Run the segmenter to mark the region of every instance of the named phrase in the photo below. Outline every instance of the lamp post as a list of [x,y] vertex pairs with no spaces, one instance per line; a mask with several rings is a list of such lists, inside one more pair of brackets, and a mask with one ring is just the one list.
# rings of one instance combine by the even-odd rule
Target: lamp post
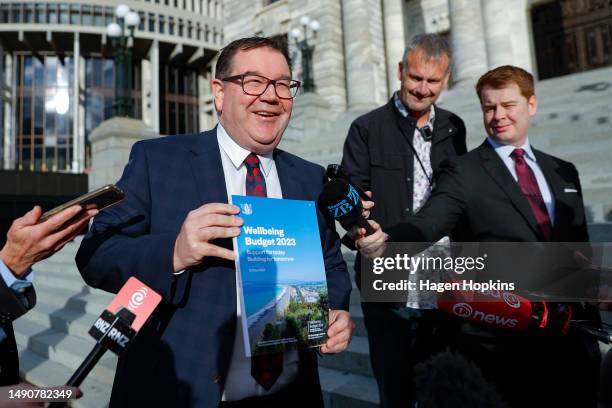
[[132,90],[132,51],[129,39],[133,39],[135,27],[139,25],[140,19],[139,14],[131,10],[127,5],[121,4],[116,7],[115,12],[118,22],[110,23],[106,28],[107,36],[111,38],[111,42],[114,51],[115,73],[115,102],[113,106],[115,116],[124,117],[133,117],[133,106],[131,94]]
[[[312,33],[311,41],[313,41],[320,27],[318,20],[312,20],[307,16],[302,16],[299,21],[302,26],[302,30],[295,28],[291,30],[290,35],[294,40],[296,46],[301,53],[302,73],[302,86],[304,92],[314,92],[316,88],[314,80],[314,75],[312,61],[315,46],[309,44],[308,40],[309,28]],[[299,39],[302,35],[303,31],[303,39]]]

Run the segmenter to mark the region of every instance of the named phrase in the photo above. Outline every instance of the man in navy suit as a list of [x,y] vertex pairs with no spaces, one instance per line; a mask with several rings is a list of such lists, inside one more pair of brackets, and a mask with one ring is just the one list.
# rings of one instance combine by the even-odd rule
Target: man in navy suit
[[[276,148],[289,121],[299,82],[292,80],[289,59],[285,47],[270,39],[254,37],[233,41],[221,51],[216,68],[216,76],[212,83],[219,123],[215,129],[200,134],[165,137],[136,143],[118,186],[127,192],[126,200],[97,216],[77,255],[77,264],[86,282],[94,287],[116,293],[130,276],[135,276],[160,293],[165,300],[119,360],[111,400],[111,406],[187,406],[210,407],[286,406],[296,403],[323,406],[317,368],[316,354],[312,349],[287,352],[263,362],[246,357],[242,342],[242,328],[237,317],[243,312],[237,300],[236,274],[231,239],[240,233],[239,207],[227,204],[231,194],[254,194],[277,198],[316,200],[325,181],[324,169]],[[350,342],[353,326],[348,310],[351,285],[340,251],[340,242],[331,222],[319,213],[318,220],[329,290],[330,315],[329,338],[321,348],[323,354],[344,351]]]

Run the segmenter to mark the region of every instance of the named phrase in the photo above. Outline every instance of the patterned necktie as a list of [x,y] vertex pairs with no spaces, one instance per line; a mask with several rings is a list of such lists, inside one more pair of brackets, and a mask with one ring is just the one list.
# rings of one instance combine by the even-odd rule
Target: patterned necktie
[[[282,372],[283,368],[283,352],[274,352],[274,353],[255,355],[251,357],[251,375],[264,389],[269,390],[274,384]],[[267,190],[264,176],[259,166],[260,162],[258,157],[252,153],[244,160],[247,171],[245,186],[246,196],[252,196],[267,197]]]
[[247,171],[246,181],[245,185],[246,189],[246,196],[252,196],[267,197],[267,192],[265,180],[259,166],[260,161],[256,154],[251,153],[244,161]]
[[527,199],[531,207],[537,223],[544,237],[548,242],[552,237],[553,231],[549,216],[540,190],[538,186],[536,178],[532,170],[526,162],[524,156],[526,152],[522,149],[516,149],[510,154],[514,160],[518,183],[522,192]]

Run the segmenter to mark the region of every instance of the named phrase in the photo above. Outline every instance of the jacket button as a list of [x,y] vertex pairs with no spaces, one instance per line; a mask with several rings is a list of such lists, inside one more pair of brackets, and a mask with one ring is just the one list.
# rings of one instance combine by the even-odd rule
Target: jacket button
[[221,380],[221,376],[217,374],[215,374],[212,378],[212,382],[216,384],[218,384]]
[[412,180],[412,178],[411,177],[407,177],[406,180],[407,182],[411,182]]
[[405,210],[406,212],[410,212],[410,208],[408,207],[406,207]]

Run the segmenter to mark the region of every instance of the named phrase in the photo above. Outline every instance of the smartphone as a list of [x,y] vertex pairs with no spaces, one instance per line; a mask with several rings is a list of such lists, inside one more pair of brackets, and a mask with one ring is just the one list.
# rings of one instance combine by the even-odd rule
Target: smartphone
[[119,188],[110,184],[76,198],[44,213],[38,222],[43,222],[45,221],[54,215],[74,205],[81,205],[85,210],[94,209],[102,210],[119,202],[124,199],[125,193]]

